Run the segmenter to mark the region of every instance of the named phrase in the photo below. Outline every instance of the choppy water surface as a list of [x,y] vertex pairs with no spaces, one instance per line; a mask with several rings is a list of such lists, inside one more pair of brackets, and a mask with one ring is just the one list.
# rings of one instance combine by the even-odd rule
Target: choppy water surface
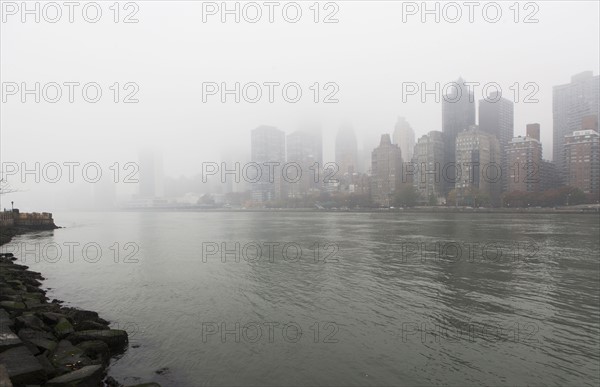
[[[4,250],[14,249],[35,270],[42,272],[51,297],[66,300],[68,304],[96,311],[130,333],[131,347],[111,366],[111,374],[126,383],[154,380],[166,386],[229,385],[568,385],[599,385],[600,376],[599,218],[591,215],[288,213],[155,213],[118,213],[54,214],[58,224],[68,228],[15,238]],[[230,250],[222,259],[221,254],[208,252],[224,247]],[[161,374],[154,373],[165,366],[170,370]],[[256,260],[259,245],[263,255]]]

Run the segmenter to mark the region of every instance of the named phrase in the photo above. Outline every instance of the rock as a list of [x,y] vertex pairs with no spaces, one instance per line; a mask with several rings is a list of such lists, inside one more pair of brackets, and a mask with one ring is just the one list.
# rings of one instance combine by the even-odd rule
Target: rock
[[161,375],[165,374],[169,372],[169,368],[167,367],[163,367],[155,371],[155,373]]
[[108,387],[123,387],[123,385],[117,381],[117,380],[110,376],[108,376],[104,381],[105,385]]
[[14,322],[13,321],[5,310],[0,308],[0,326],[5,327],[10,327],[14,326]]
[[161,387],[161,385],[157,383],[151,382],[149,383],[145,383],[133,385],[127,386],[125,387]]
[[97,322],[104,325],[109,325],[108,321],[105,320],[99,317],[97,312],[82,310],[71,308],[63,308],[66,312],[67,316],[71,318],[76,325],[84,321],[88,320]]
[[6,368],[3,364],[0,364],[0,387],[13,387],[9,377],[8,372]]
[[21,339],[9,328],[8,324],[0,324],[0,352],[10,348],[15,347],[22,345]]
[[92,361],[85,355],[83,350],[75,346],[70,342],[66,340],[61,340],[48,358],[49,362],[61,373],[73,371],[92,364]]
[[7,295],[17,295],[18,293],[13,289],[9,287],[3,286],[1,287],[0,288],[0,294]]
[[0,301],[0,306],[4,308],[8,311],[23,311],[25,308],[25,304],[21,302],[11,301]]
[[59,338],[63,338],[70,334],[74,332],[74,329],[70,322],[65,318],[60,318],[56,325],[55,324],[54,331],[55,335]]
[[51,351],[55,349],[57,344],[54,336],[50,333],[43,331],[38,331],[27,328],[19,330],[18,336],[24,341],[30,342],[42,350],[47,350]]
[[76,345],[79,348],[83,351],[86,356],[95,361],[98,361],[104,363],[109,361],[110,355],[110,350],[108,346],[105,342],[98,340],[93,340],[91,341],[84,341]]
[[40,363],[44,369],[45,373],[48,378],[51,378],[57,375],[57,372],[48,359],[45,355],[41,354],[42,355],[37,355],[36,358]]
[[9,301],[22,302],[22,297],[19,295],[6,295],[2,294],[1,296],[0,294],[0,301]]
[[65,318],[67,317],[63,314],[51,312],[46,312],[44,313],[40,313],[41,318],[48,324],[53,325],[55,325],[61,318]]
[[45,372],[43,367],[40,363],[25,346],[21,346],[12,348],[0,353],[0,363],[5,365],[12,383],[16,385],[37,384],[42,384],[46,378]]
[[91,366],[86,366],[78,370],[74,371],[68,373],[52,379],[47,382],[46,386],[51,387],[65,387],[69,386],[90,387],[96,387],[102,385],[103,368],[99,365],[89,365]]
[[128,342],[127,332],[123,330],[110,329],[108,330],[92,330],[76,332],[68,336],[69,340],[76,344],[84,341],[99,340],[106,343],[112,351],[117,351],[123,348]]
[[28,328],[36,330],[43,330],[47,329],[47,328],[41,319],[33,315],[23,315],[16,318],[15,321],[15,327],[18,331],[23,328]]
[[96,330],[107,330],[111,329],[107,326],[94,321],[89,320],[85,320],[78,324],[75,324],[74,327],[75,331]]

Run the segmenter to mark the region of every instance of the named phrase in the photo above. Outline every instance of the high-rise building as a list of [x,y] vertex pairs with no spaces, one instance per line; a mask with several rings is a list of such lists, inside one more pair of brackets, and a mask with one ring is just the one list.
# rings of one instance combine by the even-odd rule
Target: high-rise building
[[543,192],[552,189],[556,189],[560,187],[561,183],[559,175],[558,170],[555,163],[551,161],[547,160],[542,160],[540,171],[540,177],[541,183],[540,190]]
[[339,130],[336,137],[335,150],[335,158],[338,169],[338,174],[342,177],[346,175],[346,174],[351,175],[359,170],[358,161],[358,151],[356,135],[354,129],[349,125],[343,125]]
[[403,159],[406,161],[412,160],[415,143],[415,135],[414,131],[408,122],[404,117],[398,117],[398,120],[395,126],[393,137],[393,143],[398,145],[400,147]]
[[467,205],[465,199],[469,196],[473,197],[476,195],[487,196],[492,204],[498,204],[501,190],[500,149],[499,142],[495,136],[486,132],[480,131],[476,125],[472,125],[469,129],[458,134],[456,141],[456,161],[457,169],[455,186],[457,197],[457,201]]
[[146,149],[139,152],[139,197],[142,199],[147,199],[160,198],[164,196],[164,184],[163,180],[164,176],[163,172],[162,157],[160,153]]
[[411,169],[414,171],[413,184],[419,193],[421,202],[428,203],[433,196],[437,204],[441,202],[444,195],[444,182],[442,169],[445,161],[444,146],[445,145],[443,133],[439,131],[431,131],[426,135],[422,136],[418,141],[414,148],[414,154],[412,160],[413,165]]
[[[305,195],[310,192],[316,192],[321,188],[323,180],[323,158],[322,135],[321,128],[316,126],[305,127],[292,133],[287,136],[287,163],[295,163],[299,166],[301,175],[298,182],[288,182],[287,187],[287,194],[292,197],[301,196]],[[295,180],[295,176],[290,176],[288,180]]]
[[566,181],[566,161],[564,158],[563,147],[565,140],[565,136],[570,135],[575,131],[581,131],[584,117],[594,115],[598,118],[600,99],[600,78],[598,75],[594,76],[592,71],[586,71],[573,76],[570,83],[556,86],[553,89],[553,159],[563,177],[563,181]]
[[[476,122],[475,102],[473,94],[467,87],[463,79],[460,78],[455,82],[456,86],[452,88],[450,93],[444,96],[442,103],[442,131],[444,134],[446,143],[445,150],[446,163],[455,163],[456,138],[459,133],[467,129]],[[448,168],[448,178],[445,184],[444,190],[446,194],[455,187],[450,181],[454,181],[455,173],[454,168]]]
[[541,124],[537,123],[526,124],[526,136],[541,141],[540,134],[540,125]]
[[[282,197],[282,176],[281,171],[285,161],[285,133],[277,128],[270,126],[260,126],[251,131],[251,162],[256,163],[260,166],[261,175],[259,180],[251,183],[253,200],[260,202],[279,199]],[[278,165],[269,163],[280,163]]]
[[571,134],[564,137],[564,158],[566,165],[566,184],[581,189],[584,193],[597,195],[600,191],[600,145],[598,132],[590,129],[586,130],[575,131]]
[[374,203],[381,206],[390,206],[394,194],[400,186],[402,177],[402,160],[401,151],[397,144],[393,144],[389,134],[383,134],[379,146],[373,150],[372,154],[371,177],[371,195]]
[[511,140],[506,147],[508,167],[505,171],[507,172],[507,191],[536,192],[541,191],[541,181],[542,151],[542,144],[538,139],[527,136],[523,137],[519,136]]
[[512,101],[502,97],[499,92],[489,94],[488,97],[479,101],[479,130],[492,134],[498,139],[500,146],[500,157],[503,174],[502,179],[502,185],[503,191],[507,189],[508,164],[507,161],[507,146],[514,136],[514,105]]

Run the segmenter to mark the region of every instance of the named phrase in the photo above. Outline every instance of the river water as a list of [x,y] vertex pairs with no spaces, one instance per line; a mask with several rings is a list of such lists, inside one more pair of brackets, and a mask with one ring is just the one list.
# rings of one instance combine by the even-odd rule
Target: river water
[[522,214],[429,214],[387,213],[117,212],[113,213],[54,213],[57,224],[67,228],[16,237],[3,251],[11,251],[34,270],[43,273],[49,297],[64,300],[66,304],[96,311],[130,334],[130,348],[111,364],[110,373],[123,383],[155,381],[167,386],[234,385],[312,386],[369,385],[598,385],[600,381],[600,315],[599,220],[597,215]]

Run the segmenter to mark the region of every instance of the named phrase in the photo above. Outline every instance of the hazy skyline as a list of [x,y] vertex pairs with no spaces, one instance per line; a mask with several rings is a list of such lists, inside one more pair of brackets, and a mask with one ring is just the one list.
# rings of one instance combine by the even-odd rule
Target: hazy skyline
[[[59,103],[21,103],[17,94],[2,104],[0,159],[5,162],[95,161],[109,166],[116,161],[137,161],[140,148],[150,147],[162,152],[165,176],[197,175],[202,161],[220,161],[222,154],[239,154],[240,161],[248,160],[251,130],[261,125],[275,126],[289,134],[307,120],[320,122],[323,129],[324,161],[334,161],[335,136],[342,123],[350,123],[356,131],[360,155],[371,151],[383,133],[392,134],[398,116],[404,116],[415,131],[415,140],[432,130],[441,130],[441,105],[430,95],[424,104],[417,94],[402,102],[402,83],[409,82],[443,85],[462,77],[469,82],[499,83],[506,98],[514,99],[509,87],[518,81],[522,98],[529,93],[522,86],[529,81],[538,85],[537,103],[515,103],[515,136],[524,135],[526,123],[540,122],[545,159],[552,158],[552,86],[570,82],[571,76],[586,70],[599,74],[598,2],[538,1],[537,24],[515,23],[508,3],[500,2],[504,15],[498,23],[487,23],[476,10],[474,23],[469,23],[465,15],[458,23],[428,21],[422,24],[417,14],[402,22],[402,2],[337,2],[339,23],[314,23],[307,3],[301,3],[305,12],[300,22],[293,24],[276,17],[275,23],[220,22],[217,15],[202,23],[202,3],[138,1],[137,24],[114,23],[106,2],[102,20],[95,24],[76,19],[74,23],[21,22],[16,15],[1,24],[1,82],[29,83],[99,82],[104,98],[97,104],[86,103],[78,93],[72,105],[64,94]],[[263,97],[260,103],[222,103],[216,95],[202,102],[202,83],[297,82],[303,89],[303,99],[295,104],[284,102],[279,93],[272,105]],[[330,81],[339,85],[338,103],[314,103],[309,87],[319,81],[322,99],[329,93],[322,86]],[[114,103],[110,85],[120,82],[122,99],[131,90],[123,90],[124,83],[135,82],[139,87],[134,104]],[[475,87],[475,100],[483,98],[481,87]],[[520,20],[529,13],[521,9]]]

